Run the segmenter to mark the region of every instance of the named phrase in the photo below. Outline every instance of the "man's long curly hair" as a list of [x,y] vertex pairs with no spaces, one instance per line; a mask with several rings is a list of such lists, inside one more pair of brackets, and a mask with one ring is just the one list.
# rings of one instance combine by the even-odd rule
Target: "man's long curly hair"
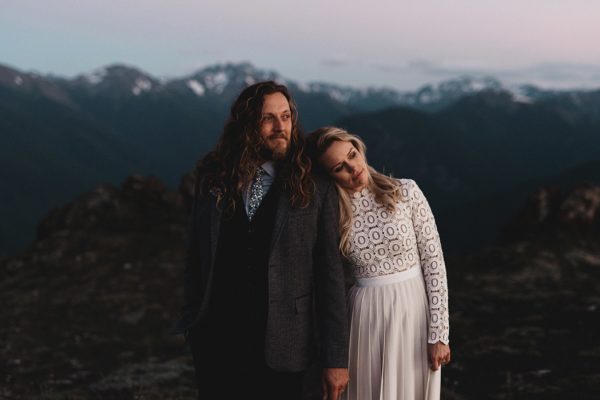
[[259,132],[262,120],[262,110],[265,96],[276,93],[284,94],[289,103],[292,119],[292,129],[288,152],[279,170],[277,180],[282,179],[284,189],[289,193],[291,206],[301,208],[308,206],[314,190],[314,184],[310,176],[311,162],[304,149],[304,139],[299,130],[297,109],[292,97],[286,87],[273,81],[264,81],[252,85],[243,90],[231,107],[230,114],[220,138],[214,150],[196,163],[196,191],[204,194],[210,192],[217,196],[217,203],[227,214],[232,214],[235,210],[236,195],[241,196],[242,192],[253,179],[257,168],[264,159],[260,156],[264,152],[262,139]]

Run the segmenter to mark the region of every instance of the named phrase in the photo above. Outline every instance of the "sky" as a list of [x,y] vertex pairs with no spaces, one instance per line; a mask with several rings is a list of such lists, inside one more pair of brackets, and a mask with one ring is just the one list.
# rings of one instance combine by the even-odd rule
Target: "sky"
[[249,62],[259,68],[275,70],[286,78],[300,82],[326,82],[358,87],[390,87],[399,90],[413,90],[423,85],[464,75],[493,76],[508,84],[529,83],[548,88],[600,88],[600,0],[293,0],[118,0],[0,0],[0,63],[22,70],[70,77],[114,63],[121,63],[137,67],[157,77],[168,78],[185,76],[203,67],[224,62]]

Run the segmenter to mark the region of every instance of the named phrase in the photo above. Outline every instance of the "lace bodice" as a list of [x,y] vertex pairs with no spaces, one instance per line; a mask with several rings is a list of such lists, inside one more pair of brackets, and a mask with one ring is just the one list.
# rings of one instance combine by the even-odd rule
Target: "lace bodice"
[[403,271],[413,268],[422,268],[430,309],[429,334],[429,343],[440,341],[447,344],[449,335],[448,304],[448,294],[445,264],[439,236],[433,215],[425,197],[415,181],[408,179],[400,179],[401,197],[394,212],[389,212],[384,205],[377,203],[373,193],[367,189],[354,193],[352,197],[353,224],[349,234],[350,245],[348,257],[353,266],[354,277],[365,278],[386,275]]

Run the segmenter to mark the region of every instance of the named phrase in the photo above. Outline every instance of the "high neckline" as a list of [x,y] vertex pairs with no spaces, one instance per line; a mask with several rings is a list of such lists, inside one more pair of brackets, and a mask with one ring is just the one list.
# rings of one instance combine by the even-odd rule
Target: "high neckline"
[[360,198],[365,196],[369,194],[370,192],[371,191],[367,188],[369,187],[365,187],[359,191],[352,193],[352,198],[356,199],[360,199]]

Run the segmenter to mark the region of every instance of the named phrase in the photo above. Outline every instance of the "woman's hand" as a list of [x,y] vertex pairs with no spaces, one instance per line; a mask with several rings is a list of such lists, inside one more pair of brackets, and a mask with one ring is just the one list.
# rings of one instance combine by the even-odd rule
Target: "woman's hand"
[[428,355],[430,363],[431,370],[437,370],[440,366],[445,365],[449,363],[451,359],[451,354],[449,346],[441,342],[438,342],[434,344],[428,344]]

